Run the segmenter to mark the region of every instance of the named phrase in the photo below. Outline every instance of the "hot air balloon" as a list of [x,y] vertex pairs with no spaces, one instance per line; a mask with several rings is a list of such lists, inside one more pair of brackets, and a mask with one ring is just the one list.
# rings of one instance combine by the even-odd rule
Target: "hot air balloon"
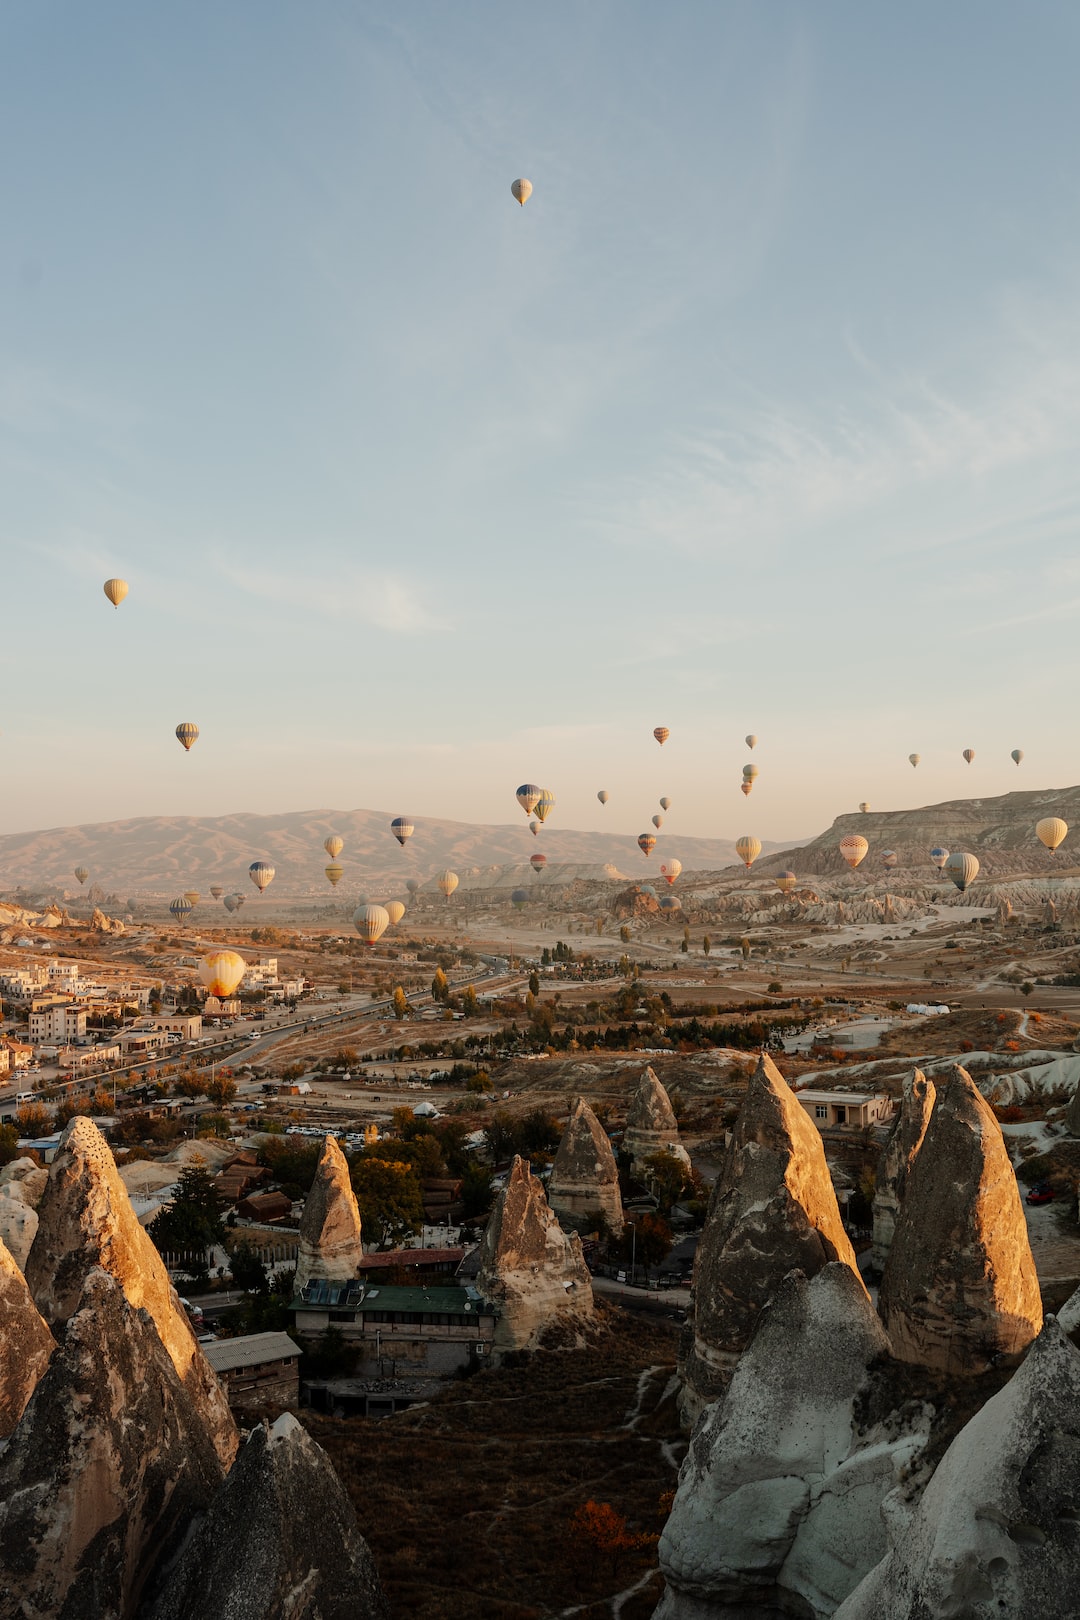
[[344,869],[340,864],[332,863],[325,867],[324,874],[332,886],[336,887],[344,875]]
[[344,847],[344,841],[339,835],[331,834],[324,840],[323,847],[332,862],[336,862],[337,859]]
[[865,857],[869,849],[868,841],[859,835],[848,835],[841,839],[839,846],[840,853],[850,868],[854,870]]
[[262,861],[256,861],[250,865],[248,874],[250,879],[258,890],[262,894],[275,877],[275,869],[272,864]]
[[665,894],[659,898],[659,905],[662,910],[668,913],[672,913],[681,909],[681,903],[678,898],[670,894]]
[[646,833],[642,833],[637,840],[638,845],[644,855],[648,858],[651,854],[656,844],[656,839],[654,835]]
[[670,729],[664,726],[658,726],[653,729],[653,734],[659,745],[662,747],[670,735]]
[[523,908],[529,900],[528,891],[522,888],[516,888],[512,891],[511,900],[515,908],[519,910]]
[[223,887],[218,885],[211,885],[209,892],[211,896],[215,901],[221,898],[224,892]]
[[533,186],[527,178],[517,178],[512,182],[511,189],[512,194],[522,207],[532,194]]
[[1019,766],[1024,757],[1024,750],[1017,748],[1012,750],[1010,756],[1016,765]]
[[178,725],[175,729],[175,734],[185,751],[189,752],[200,734],[198,726],[191,722],[185,722]]
[[80,885],[84,885],[86,880],[89,875],[89,870],[84,866],[80,866],[74,869],[74,873]]
[[234,894],[229,894],[224,897],[223,903],[230,915],[237,910],[241,902],[239,897]]
[[407,880],[406,885],[407,892],[412,896],[416,894],[419,890],[420,886],[419,880],[414,878]]
[[663,827],[663,816],[658,813],[652,816],[651,820],[654,827],[659,830]]
[[777,875],[774,881],[781,893],[787,894],[793,891],[797,884],[797,878],[795,874],[789,870],[784,870]]
[[530,820],[529,825],[529,829],[534,838],[537,837],[540,829],[540,823],[535,818]]
[[917,753],[913,753],[908,755],[909,761],[913,768],[917,767],[921,759],[921,755]]
[[545,822],[556,802],[554,794],[546,788],[541,790],[539,797],[534,807],[535,816],[541,824]]
[[747,734],[744,740],[747,747],[753,750],[756,746],[758,738],[755,734]]
[[670,808],[671,802],[670,798],[664,795],[659,801],[661,809],[666,812]]
[[193,908],[191,903],[182,895],[173,899],[169,907],[170,913],[177,922],[182,922],[191,912]]
[[396,926],[401,920],[405,914],[406,909],[403,903],[397,900],[393,900],[388,902],[385,908],[389,917],[391,926]]
[[103,588],[104,594],[116,609],[126,597],[129,591],[128,582],[119,578],[111,578],[105,581]]
[[532,868],[537,875],[541,874],[547,862],[547,857],[541,853],[535,853],[530,858],[530,864]]
[[962,894],[977,876],[980,868],[979,860],[972,854],[964,852],[956,852],[949,855],[943,870]]
[[190,890],[185,892],[184,896],[190,903],[193,908],[197,907],[201,898],[199,891]]
[[526,815],[531,816],[534,810],[543,790],[532,784],[524,784],[516,790],[516,799]]
[[737,840],[735,847],[737,853],[749,871],[761,852],[762,846],[760,840],[750,835],[744,835]]
[[935,865],[939,872],[943,869],[949,857],[949,851],[942,847],[935,847],[930,852],[930,860]]
[[606,790],[598,790],[597,797],[601,805],[605,805],[609,801],[610,793]]
[[967,748],[963,751],[962,756],[969,765],[971,764],[975,756],[975,752],[972,748]]
[[898,855],[894,852],[890,850],[885,850],[882,855],[882,863],[884,867],[891,869],[895,867],[898,863]]
[[745,779],[740,785],[740,789],[745,796],[749,796],[753,789],[753,782]]
[[391,822],[390,829],[400,845],[404,846],[406,840],[414,834],[414,826],[407,818],[399,816]]
[[199,967],[199,979],[211,996],[222,999],[232,996],[238,987],[246,970],[246,961],[237,952],[229,950],[213,951],[205,957]]
[[660,864],[660,875],[665,878],[669,885],[673,885],[681,873],[682,869],[681,862],[677,859],[672,858]]
[[448,902],[459,883],[459,879],[457,874],[448,869],[443,872],[437,880],[439,888]]
[[374,946],[391,922],[388,913],[382,905],[366,904],[358,907],[354,913],[352,920],[357,932],[368,946]]
[[1042,844],[1053,854],[1068,834],[1068,825],[1063,819],[1056,817],[1043,818],[1038,822],[1035,829],[1036,835]]
[[748,764],[742,768],[743,779],[754,783],[760,774],[760,770],[756,765]]
[[861,802],[859,805],[859,809],[861,813],[869,813],[871,807],[869,802]]

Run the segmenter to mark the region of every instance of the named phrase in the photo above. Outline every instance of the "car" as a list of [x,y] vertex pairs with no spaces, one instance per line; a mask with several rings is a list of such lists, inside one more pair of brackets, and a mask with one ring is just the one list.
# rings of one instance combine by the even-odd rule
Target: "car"
[[1045,1204],[1055,1200],[1056,1194],[1053,1188],[1048,1183],[1038,1183],[1031,1188],[1026,1195],[1026,1203],[1034,1205]]

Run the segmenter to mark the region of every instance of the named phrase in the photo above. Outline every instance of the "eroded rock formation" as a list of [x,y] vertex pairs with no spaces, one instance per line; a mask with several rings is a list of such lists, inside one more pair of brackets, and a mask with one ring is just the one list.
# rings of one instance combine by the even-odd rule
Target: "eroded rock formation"
[[936,1097],[935,1087],[917,1067],[904,1079],[901,1103],[880,1163],[873,1205],[873,1237],[872,1264],[879,1273],[884,1269],[911,1167],[922,1143]]
[[105,1139],[89,1119],[77,1117],[65,1128],[38,1211],[39,1225],[26,1266],[26,1279],[38,1310],[53,1329],[64,1324],[79,1307],[86,1277],[98,1266],[117,1278],[130,1305],[148,1311],[178,1374],[201,1411],[224,1467],[231,1463],[239,1438],[222,1389],[200,1349],[155,1246],[136,1218]]
[[493,1346],[497,1353],[534,1347],[552,1322],[586,1320],[594,1312],[591,1282],[577,1233],[565,1234],[549,1206],[541,1182],[532,1176],[528,1163],[515,1156],[507,1185],[494,1206],[482,1241],[477,1286],[479,1292],[500,1309]]
[[911,1166],[880,1290],[881,1314],[897,1358],[966,1377],[1022,1352],[1042,1327],[1041,1298],[1017,1184],[998,1121],[965,1070],[957,1066],[937,1097],[922,1144]]
[[141,1620],[190,1620],[194,1616],[218,1615],[231,1620],[383,1620],[388,1611],[371,1555],[358,1529],[355,1514],[326,1454],[289,1413],[269,1427],[259,1423],[241,1446],[229,1476],[173,1566],[162,1574],[157,1597],[145,1607]]
[[751,1337],[758,1315],[789,1271],[798,1269],[810,1278],[832,1260],[848,1265],[861,1289],[854,1252],[842,1223],[820,1135],[770,1058],[763,1055],[749,1084],[712,1196],[695,1263],[693,1320],[685,1335],[681,1365],[680,1411],[689,1427],[705,1404],[723,1393],[736,1363]]
[[156,1561],[180,1539],[193,1513],[207,1506],[224,1474],[201,1408],[180,1380],[149,1313],[131,1306],[119,1281],[99,1268],[84,1276],[79,1302],[23,1416],[0,1454],[0,1613],[26,1620],[87,1620],[97,1616],[128,1620]]
[[1080,1356],[1051,1317],[1010,1382],[972,1417],[947,1450],[917,1506],[909,1513],[896,1501],[888,1515],[891,1550],[835,1612],[835,1620],[929,1620],[940,1615],[975,1620],[1038,1616],[1038,1620],[1075,1620],[1080,1582]]
[[0,1440],[10,1434],[18,1422],[44,1371],[55,1346],[51,1333],[34,1305],[21,1270],[5,1246],[0,1241]]
[[580,1096],[576,1101],[556,1155],[548,1187],[549,1203],[563,1224],[583,1230],[593,1230],[601,1221],[616,1236],[623,1228],[623,1214],[617,1166],[608,1136],[591,1108]]
[[644,1172],[646,1160],[652,1155],[665,1150],[689,1162],[689,1157],[679,1141],[678,1123],[667,1092],[651,1067],[647,1065],[640,1078],[628,1110],[623,1143],[625,1150],[631,1157],[632,1175],[640,1178]]
[[305,1202],[300,1224],[296,1281],[298,1290],[312,1280],[346,1281],[355,1277],[363,1259],[360,1212],[351,1183],[348,1163],[336,1139],[328,1133],[324,1140],[314,1180]]
[[793,1614],[825,1619],[885,1553],[881,1503],[920,1454],[929,1430],[930,1412],[920,1406],[861,1431],[859,1405],[888,1352],[888,1341],[865,1290],[848,1265],[832,1261],[809,1280],[799,1272],[788,1274],[759,1315],[753,1337],[734,1373],[726,1396],[709,1408],[694,1434],[659,1551],[667,1589],[656,1620],[704,1620],[708,1616]]

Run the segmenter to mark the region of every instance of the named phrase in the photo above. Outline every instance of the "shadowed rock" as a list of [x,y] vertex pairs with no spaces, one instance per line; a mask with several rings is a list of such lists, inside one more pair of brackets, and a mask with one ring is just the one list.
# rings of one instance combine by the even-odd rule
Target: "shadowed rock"
[[762,1056],[748,1087],[712,1196],[696,1257],[693,1320],[684,1337],[681,1373],[680,1411],[689,1426],[706,1403],[724,1392],[735,1364],[748,1343],[759,1314],[789,1271],[798,1269],[810,1278],[832,1260],[848,1264],[861,1290],[853,1247],[844,1231],[820,1135],[770,1058]]
[[834,1620],[929,1620],[937,1616],[968,1620],[1003,1620],[1032,1615],[1041,1620],[1075,1620],[1080,1584],[1080,1356],[1051,1317],[1012,1380],[983,1406],[951,1443],[913,1513],[898,1505],[889,1515],[891,1550],[836,1611]]
[[160,1576],[158,1595],[141,1611],[140,1620],[189,1620],[195,1616],[215,1616],[219,1620],[384,1620],[388,1611],[371,1555],[358,1529],[355,1514],[326,1454],[289,1413],[269,1427],[259,1423],[242,1444],[229,1476],[173,1565]]
[[922,1143],[936,1097],[935,1085],[917,1068],[904,1079],[901,1104],[881,1159],[873,1206],[873,1239],[872,1262],[878,1272],[884,1270],[911,1167]]
[[962,1376],[982,1372],[1001,1358],[1021,1354],[1043,1325],[1040,1293],[1017,1183],[998,1122],[965,1070],[957,1066],[938,1095],[923,1141],[911,1167],[880,1291],[880,1309],[897,1358]]
[[79,1308],[70,1316],[62,1344],[55,1351],[15,1431],[0,1454],[0,1613],[26,1620],[89,1620],[96,1616],[128,1620],[157,1559],[179,1541],[192,1514],[208,1505],[224,1474],[199,1408],[178,1377],[149,1314],[130,1306],[118,1281],[100,1269],[86,1276]]
[[351,1183],[348,1163],[336,1139],[328,1133],[324,1140],[314,1180],[305,1202],[300,1225],[296,1281],[297,1290],[312,1280],[346,1281],[356,1277],[363,1258],[360,1212]]
[[[1080,1085],[1071,1098],[1064,1115],[1064,1124],[1071,1135],[1080,1137]],[[1080,1038],[1073,1043],[1073,1050],[1080,1050]]]
[[22,1273],[4,1244],[0,1241],[0,1440],[14,1429],[47,1365],[55,1346],[51,1333],[34,1305]]
[[201,1351],[154,1244],[136,1218],[105,1139],[89,1119],[76,1116],[64,1130],[38,1212],[39,1225],[26,1266],[26,1279],[38,1310],[52,1328],[64,1324],[78,1307],[86,1278],[98,1266],[115,1276],[131,1305],[148,1311],[178,1374],[199,1407],[224,1467],[231,1463],[239,1438],[222,1389]]
[[547,1326],[558,1320],[587,1319],[594,1312],[591,1282],[577,1233],[565,1234],[547,1203],[542,1184],[520,1157],[515,1157],[509,1179],[491,1213],[481,1246],[477,1290],[500,1309],[493,1344],[497,1352],[535,1347]]
[[880,1507],[922,1449],[929,1429],[929,1409],[917,1408],[861,1433],[855,1416],[878,1363],[888,1355],[888,1341],[865,1290],[849,1266],[834,1261],[809,1280],[798,1272],[789,1274],[759,1314],[754,1334],[734,1373],[727,1394],[709,1408],[694,1433],[659,1552],[668,1591],[656,1614],[659,1620],[703,1620],[704,1616],[792,1614],[826,1618],[883,1555],[886,1542]]
[[588,1231],[602,1221],[616,1236],[623,1228],[623,1215],[617,1165],[607,1134],[591,1109],[580,1096],[576,1101],[557,1152],[548,1186],[548,1202],[564,1224]]
[[623,1141],[624,1150],[631,1156],[631,1174],[639,1178],[644,1174],[645,1161],[652,1155],[665,1150],[681,1158],[689,1165],[689,1157],[679,1141],[678,1124],[667,1092],[651,1067],[647,1065],[640,1078],[628,1110]]

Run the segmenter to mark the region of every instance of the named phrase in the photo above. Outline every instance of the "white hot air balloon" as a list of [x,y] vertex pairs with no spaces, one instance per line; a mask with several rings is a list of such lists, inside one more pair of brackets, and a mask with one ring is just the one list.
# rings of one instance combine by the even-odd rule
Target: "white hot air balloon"
[[756,746],[758,738],[755,734],[747,734],[744,740],[747,747],[753,750]]
[[609,801],[610,793],[606,790],[598,790],[597,797],[601,805],[605,805]]
[[665,878],[669,885],[673,885],[681,873],[682,865],[678,859],[672,858],[660,864],[660,875]]
[[975,855],[965,852],[953,852],[947,858],[944,868],[945,873],[951,880],[962,894],[978,875],[980,864]]
[[533,192],[532,184],[527,178],[516,178],[511,185],[512,194],[522,208]]
[[458,874],[447,868],[439,877],[437,881],[439,888],[448,902],[458,886],[459,882]]
[[1068,835],[1068,825],[1063,819],[1056,817],[1048,817],[1041,820],[1037,823],[1035,831],[1039,841],[1053,854]]
[[358,933],[368,946],[374,946],[390,924],[390,917],[386,909],[380,905],[368,904],[357,908],[353,915],[353,923]]
[[868,841],[859,835],[848,835],[840,840],[839,848],[841,855],[853,871],[865,857],[869,849]]

